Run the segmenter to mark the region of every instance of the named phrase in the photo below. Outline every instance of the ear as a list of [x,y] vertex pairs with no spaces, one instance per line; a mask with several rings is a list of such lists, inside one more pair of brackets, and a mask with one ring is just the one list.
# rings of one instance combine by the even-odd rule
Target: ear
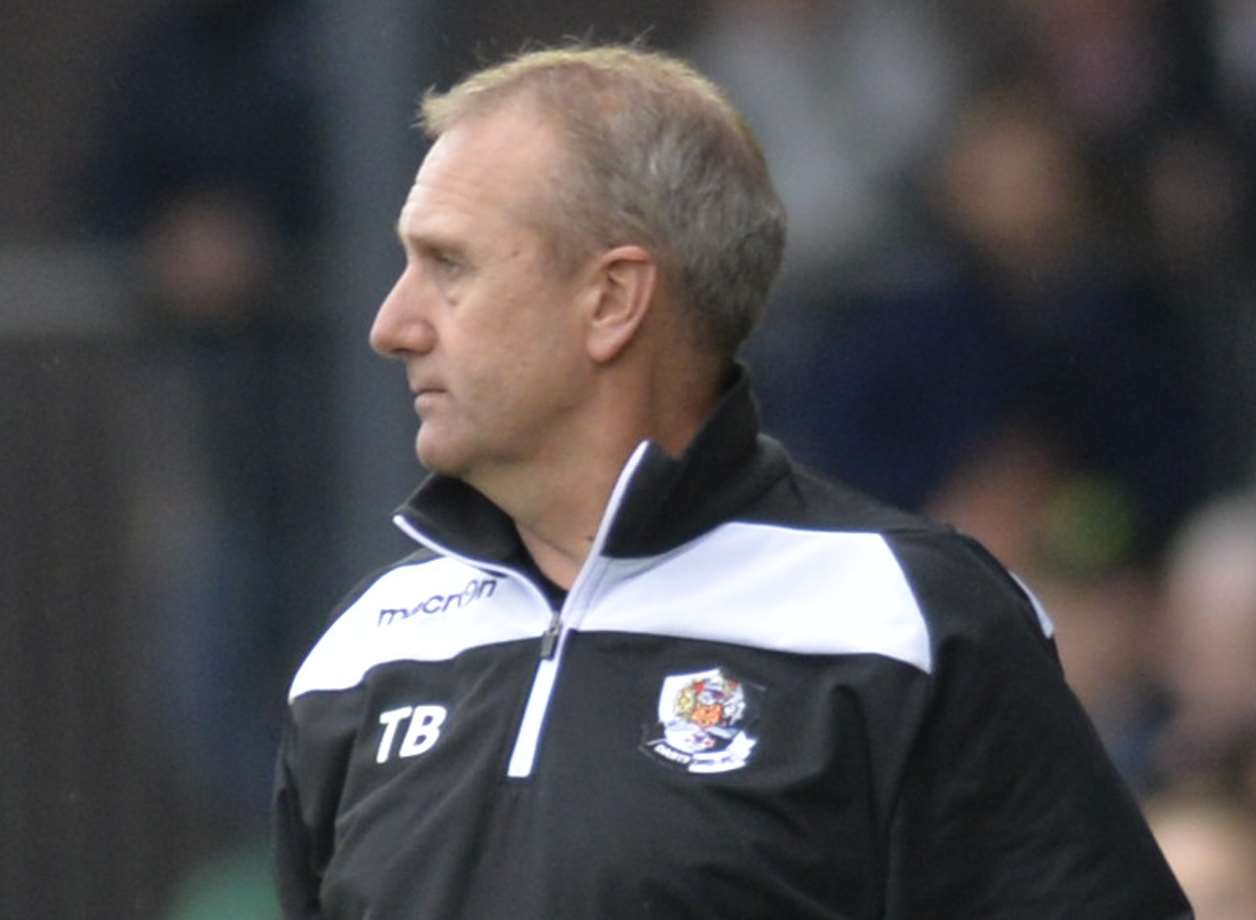
[[658,283],[658,267],[652,255],[641,246],[626,245],[616,247],[602,254],[595,263],[593,280],[590,291],[587,344],[589,355],[597,364],[609,362],[622,352],[635,336],[652,304]]

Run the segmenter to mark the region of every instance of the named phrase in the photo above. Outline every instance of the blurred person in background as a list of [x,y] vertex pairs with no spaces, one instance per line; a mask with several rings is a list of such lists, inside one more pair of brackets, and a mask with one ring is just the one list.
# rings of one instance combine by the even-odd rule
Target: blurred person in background
[[1250,802],[1196,791],[1177,791],[1156,797],[1147,806],[1148,816],[1157,839],[1193,906],[1195,920],[1249,920],[1256,915],[1256,820]]
[[1173,313],[1180,367],[1190,368],[1184,391],[1198,407],[1196,424],[1186,430],[1166,425],[1166,436],[1198,447],[1175,465],[1206,487],[1186,495],[1176,514],[1161,521],[1163,534],[1171,530],[1182,511],[1211,492],[1236,486],[1255,469],[1256,437],[1244,416],[1256,398],[1256,378],[1247,355],[1256,336],[1256,290],[1251,269],[1253,232],[1251,161],[1254,147],[1251,64],[1242,57],[1252,42],[1253,5],[1247,0],[1121,0],[1117,2],[1018,0],[1008,5],[1019,70],[1028,73],[1060,118],[1090,178],[1088,187],[1105,241],[1155,293],[1156,309]]
[[[1132,516],[1124,552],[1144,555],[1156,553],[1185,511],[1205,492],[1207,481],[1198,446],[1199,402],[1192,366],[1180,348],[1185,336],[1182,321],[1120,238],[1114,238],[1082,156],[1057,108],[1030,83],[1015,83],[968,99],[941,154],[932,190],[941,220],[952,238],[953,270],[949,283],[932,287],[936,310],[965,314],[1002,332],[985,340],[983,378],[986,388],[1003,394],[1003,415],[986,437],[998,445],[1001,429],[1032,437],[1066,474],[1060,478],[1065,489],[1075,475],[1099,481]],[[929,502],[937,509],[948,505],[952,484],[965,478],[968,458],[961,449],[949,473],[938,481]],[[935,378],[946,387],[947,361],[939,357]]]
[[[1006,466],[1005,457],[1033,453],[1107,482],[1137,514],[1139,551],[1151,553],[1200,494],[1214,466],[1200,454],[1202,382],[1193,379],[1192,318],[1182,317],[1145,269],[1126,210],[1113,208],[1114,182],[1108,140],[1130,125],[1157,126],[1208,97],[1197,18],[1171,3],[1173,28],[1140,2],[1124,3],[1107,15],[1095,4],[973,3],[963,22],[979,27],[977,40],[949,18],[913,5],[731,0],[714,4],[710,27],[691,47],[695,59],[725,81],[781,168],[784,198],[798,218],[771,318],[750,342],[745,356],[757,375],[767,430],[783,438],[805,462],[909,509],[956,504],[946,493],[979,480],[969,463]],[[1090,23],[1124,51],[1110,60],[1063,53],[1060,44]],[[1146,86],[1124,102],[1109,84]],[[1087,61],[1095,99],[1080,89]],[[1020,515],[1020,530],[1034,527],[1031,515]]]
[[[910,287],[932,271],[927,254],[932,239],[922,218],[917,172],[942,133],[961,84],[962,68],[938,8],[908,2],[853,0],[711,0],[701,29],[685,52],[725,88],[756,131],[778,175],[782,198],[792,217],[781,280],[773,296],[770,317],[749,341],[745,357],[754,371],[768,431],[784,438],[802,461],[847,478],[887,500],[910,505],[919,460],[895,457],[907,488],[882,491],[883,456],[875,443],[855,456],[833,451],[834,442],[848,431],[847,408],[860,404],[867,391],[852,395],[847,387],[861,383],[862,365],[837,381],[823,375],[858,358],[859,327],[866,315],[860,307],[883,286]],[[847,468],[835,467],[841,455]],[[805,388],[808,401],[796,398]]]
[[827,290],[835,272],[846,276],[848,285],[883,281],[877,259],[901,257],[909,248],[917,228],[919,205],[909,176],[940,136],[959,89],[961,70],[938,10],[901,0],[710,0],[702,30],[685,53],[724,86],[758,134],[771,161],[779,165],[781,196],[791,214],[791,234],[781,281],[784,298],[818,284]]
[[424,125],[435,139],[397,222],[407,264],[370,330],[373,348],[402,362],[420,420],[416,454],[430,473],[394,519],[419,548],[350,593],[294,678],[277,779],[276,842],[285,912],[293,918],[418,914],[456,917],[852,917],[986,916],[1189,917],[1189,908],[1058,668],[1048,619],[1018,583],[975,543],[809,473],[759,432],[747,373],[734,356],[759,316],[780,262],[785,220],[754,137],[715,87],[679,61],[630,47],[537,51],[480,72],[423,102]]
[[105,78],[101,146],[84,180],[84,212],[96,237],[131,247],[135,280],[133,374],[122,416],[127,455],[128,607],[144,647],[142,661],[127,674],[137,724],[148,726],[148,745],[167,767],[160,779],[183,819],[177,823],[184,853],[207,855],[263,834],[279,710],[264,704],[277,692],[318,579],[305,551],[315,543],[321,509],[318,486],[328,439],[322,425],[326,354],[307,279],[319,224],[319,136],[309,63],[308,20],[296,0],[201,0],[152,13],[117,54]]
[[1256,496],[1249,492],[1218,499],[1195,514],[1174,542],[1166,569],[1166,612],[1159,644],[1162,672],[1170,694],[1171,714],[1154,752],[1163,783],[1169,787],[1192,784],[1247,796],[1256,805],[1256,527]]
[[1214,111],[1164,129],[1149,146],[1140,170],[1136,202],[1150,275],[1178,316],[1185,331],[1180,347],[1190,367],[1201,404],[1200,468],[1213,492],[1239,488],[1256,474],[1256,426],[1250,424],[1256,399],[1256,275],[1252,268],[1256,222],[1252,148],[1243,144],[1241,126],[1221,120]]
[[1082,157],[1051,106],[1029,83],[1013,83],[966,98],[923,180],[939,257],[930,273],[858,295],[840,293],[838,271],[828,297],[807,308],[819,319],[786,370],[762,362],[763,351],[748,350],[751,366],[769,376],[806,379],[807,400],[764,398],[765,424],[814,465],[898,505],[931,511],[964,527],[977,526],[1008,565],[1018,566],[1041,523],[1034,510],[1076,476],[1099,481],[1135,516],[1130,552],[1152,553],[1204,487],[1196,434],[1199,428],[1197,391],[1181,350],[1181,318],[1166,305],[1129,256],[1109,240]]
[[1121,162],[1129,163],[1154,136],[1157,128],[1213,104],[1213,55],[1210,45],[1211,4],[1179,0],[1012,0],[1006,3],[1013,24],[1008,49],[1024,59],[1021,65],[1031,67],[1096,164],[1106,165],[1105,178],[1119,183]]

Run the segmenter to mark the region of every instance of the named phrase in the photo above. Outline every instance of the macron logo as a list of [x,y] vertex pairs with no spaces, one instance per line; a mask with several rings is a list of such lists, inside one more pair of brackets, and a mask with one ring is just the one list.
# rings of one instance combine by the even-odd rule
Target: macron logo
[[383,608],[379,611],[377,626],[388,626],[396,622],[405,620],[420,614],[433,614],[445,612],[451,608],[460,608],[484,597],[491,597],[496,590],[497,578],[471,579],[461,592],[449,594],[436,594],[424,599],[412,607],[393,607]]

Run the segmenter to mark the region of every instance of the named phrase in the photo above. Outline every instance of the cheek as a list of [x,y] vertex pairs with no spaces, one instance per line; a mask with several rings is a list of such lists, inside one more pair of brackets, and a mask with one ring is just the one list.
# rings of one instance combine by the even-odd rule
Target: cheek
[[[493,349],[477,357],[487,359],[513,390],[527,388],[533,391],[545,391],[557,395],[578,382],[582,351],[573,330],[564,327],[556,310],[548,310],[531,317],[521,317],[494,337]],[[506,395],[509,399],[529,399],[528,392],[511,392]]]
[[449,357],[459,378],[474,394],[475,401],[515,411],[537,410],[539,402],[569,400],[580,385],[583,351],[581,335],[570,305],[573,293],[548,284],[537,284],[532,280],[545,269],[537,267],[531,273],[515,275],[478,291],[474,310],[464,308],[465,325],[450,330]]

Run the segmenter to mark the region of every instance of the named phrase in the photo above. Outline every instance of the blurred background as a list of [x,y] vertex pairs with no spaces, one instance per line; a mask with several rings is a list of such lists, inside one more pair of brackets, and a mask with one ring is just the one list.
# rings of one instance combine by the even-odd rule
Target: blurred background
[[1252,264],[1256,135],[1256,0],[705,0],[682,4],[660,0],[200,0],[6,0],[0,59],[0,917],[270,920],[277,916],[266,846],[271,764],[287,681],[338,598],[369,571],[408,550],[388,516],[420,478],[412,456],[414,420],[400,371],[369,353],[366,329],[402,262],[392,228],[425,144],[412,126],[419,93],[533,41],[637,38],[688,57],[724,85],[759,133],[792,216],[787,265],[765,325],[747,349],[768,429],[811,465],[975,534],[1034,587],[1054,617],[1068,677],[1150,817],[1204,920],[1256,917],[1256,277]]

